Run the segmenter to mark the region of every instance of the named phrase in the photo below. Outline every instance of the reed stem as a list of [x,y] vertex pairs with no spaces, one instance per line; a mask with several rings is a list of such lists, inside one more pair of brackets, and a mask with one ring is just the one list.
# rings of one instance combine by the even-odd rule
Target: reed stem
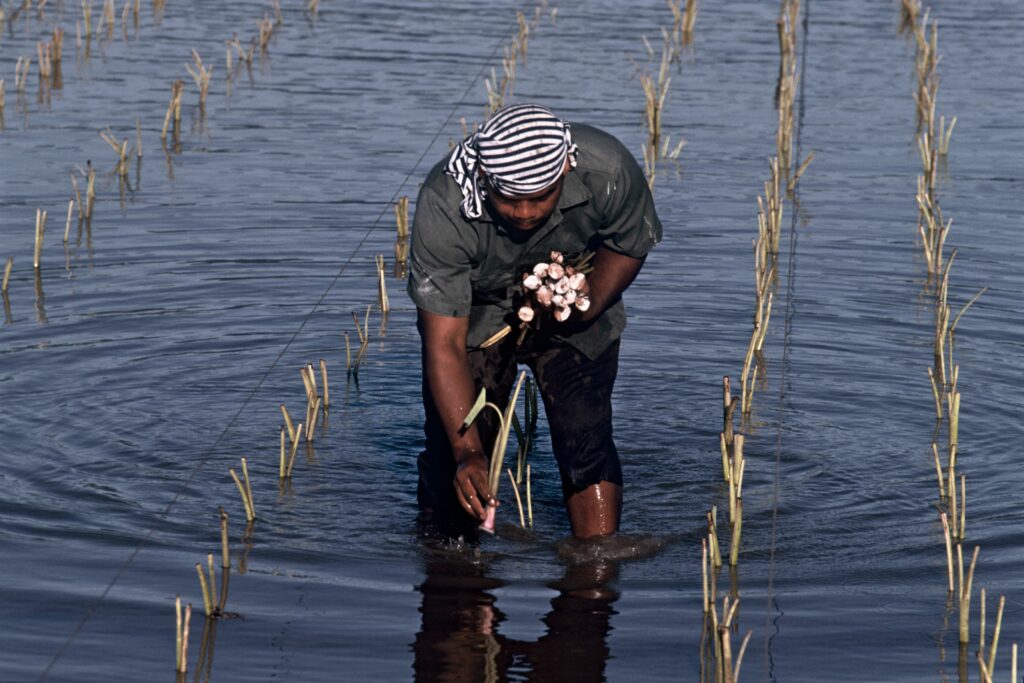
[[533,528],[533,516],[532,505],[530,464],[526,463],[526,494],[528,517],[528,523],[530,528]]
[[345,341],[346,364],[347,374],[351,374],[353,370],[352,365],[352,359],[349,336],[347,332],[343,332],[344,341]]
[[280,404],[280,409],[285,422],[285,426],[287,429],[290,441],[295,441],[296,437],[296,431],[291,417],[284,403]]
[[[292,472],[296,457],[299,443],[299,439],[297,438],[292,441],[288,461],[286,472],[286,478],[291,478]],[[300,423],[297,428],[297,433],[301,433],[304,426]]]
[[735,515],[732,523],[732,527],[729,562],[730,566],[735,567],[738,565],[738,555],[740,547],[740,543],[742,527],[742,500],[737,500],[735,504]]
[[961,584],[959,607],[959,642],[965,644],[969,643],[969,617],[971,596],[974,574],[978,557],[980,550],[980,546],[975,546],[966,580],[966,585]]
[[323,385],[323,407],[326,412],[330,405],[329,398],[329,390],[327,368],[326,362],[324,359],[320,359],[319,364],[320,365],[321,377]]
[[197,51],[193,48],[192,53],[195,69],[190,65],[185,65],[188,72],[191,76],[199,89],[199,108],[204,110],[211,78],[214,67],[211,66],[207,69]]
[[33,266],[36,271],[40,270],[41,252],[47,216],[47,210],[37,209],[36,213],[35,232],[35,240]]
[[1005,596],[1000,596],[995,625],[993,632],[992,639],[988,654],[987,664],[990,675],[994,675],[996,657],[1001,631],[1002,622],[1005,604]]
[[704,614],[707,614],[710,608],[709,592],[708,569],[709,558],[708,555],[708,540],[702,537],[702,560],[701,564],[702,570],[703,609]]
[[189,637],[192,608],[191,603],[186,605],[184,619],[182,636],[181,657],[181,667],[180,671],[184,674],[187,670]]
[[210,593],[210,589],[201,563],[197,562],[195,566],[201,588],[205,614],[207,617],[211,616],[213,604]]
[[307,424],[305,437],[307,442],[311,442],[314,440],[315,430],[318,420],[321,403],[321,398],[317,396],[312,407],[310,418]]
[[69,237],[71,222],[72,217],[75,203],[74,199],[69,200],[69,201],[66,219],[66,223],[63,238],[63,243],[66,245],[69,241]]
[[179,594],[176,598],[175,604],[176,624],[176,644],[175,648],[176,658],[175,670],[180,673],[182,669],[183,617],[182,619],[181,599]]
[[279,467],[279,479],[285,479],[286,477],[287,466],[286,443],[286,429],[283,425],[280,429],[280,444]]
[[986,625],[987,619],[986,615],[987,607],[987,596],[986,589],[982,588],[980,592],[980,604],[979,627],[979,653],[984,653],[986,638]]
[[229,569],[231,565],[229,541],[228,528],[228,515],[222,506],[218,508],[220,523],[222,557],[222,563],[221,565],[223,569]]
[[526,523],[523,506],[517,483],[511,468],[507,468],[507,473],[511,483],[515,497],[518,511],[522,528],[526,528]]
[[387,290],[386,285],[385,266],[384,257],[381,253],[375,256],[378,279],[378,305],[381,312],[386,314],[390,310]]
[[217,592],[216,573],[214,562],[214,557],[213,553],[208,553],[208,563],[209,581],[211,600],[213,605],[214,613],[216,615],[219,603]]
[[960,488],[961,500],[960,509],[959,536],[961,540],[965,538],[966,510],[966,489],[965,474],[960,474]]
[[936,470],[938,484],[940,492],[940,499],[944,499],[946,495],[944,478],[938,453],[937,447],[937,443],[933,441],[932,444],[932,448],[933,458]]
[[954,589],[953,563],[952,548],[952,542],[950,529],[946,513],[940,513],[940,517],[943,528],[947,560],[948,588],[949,595],[953,593]]
[[255,520],[255,516],[253,503],[251,499],[251,494],[249,490],[247,470],[245,466],[245,458],[242,459],[243,467],[243,472],[245,475],[245,485],[239,478],[237,474],[233,468],[229,468],[229,472],[239,490],[245,510],[247,521],[251,522]]
[[7,293],[9,281],[13,266],[14,258],[9,256],[7,259],[4,269],[2,280],[2,284],[0,284],[0,290],[3,294]]
[[717,508],[713,505],[711,510],[707,515],[707,519],[709,546],[712,564],[716,568],[721,567],[722,563],[721,554],[718,541],[716,525],[717,519]]

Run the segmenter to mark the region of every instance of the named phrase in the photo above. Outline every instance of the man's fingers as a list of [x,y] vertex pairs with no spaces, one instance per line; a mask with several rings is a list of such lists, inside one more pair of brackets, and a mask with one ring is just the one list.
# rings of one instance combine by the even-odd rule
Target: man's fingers
[[484,506],[487,501],[482,501],[476,491],[472,481],[464,483],[460,482],[460,486],[458,490],[461,504],[464,510],[471,515],[481,520],[485,518]]

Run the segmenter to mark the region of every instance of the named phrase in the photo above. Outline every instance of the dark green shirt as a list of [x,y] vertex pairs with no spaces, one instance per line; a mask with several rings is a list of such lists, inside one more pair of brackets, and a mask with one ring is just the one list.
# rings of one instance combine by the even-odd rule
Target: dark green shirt
[[[567,174],[557,206],[547,222],[524,237],[516,237],[487,211],[477,220],[468,220],[460,213],[461,191],[451,176],[444,173],[446,159],[437,164],[428,175],[418,195],[413,226],[408,291],[417,307],[438,315],[470,318],[467,344],[475,348],[507,324],[518,325],[513,308],[513,294],[519,289],[522,273],[542,261],[549,261],[552,249],[568,255],[604,247],[634,258],[643,258],[662,238],[662,230],[644,174],[631,154],[617,139],[589,125],[572,124],[570,130],[578,149],[577,167]],[[625,326],[625,307],[620,300],[587,326],[567,325],[565,333],[556,335],[590,357],[595,358],[620,336]]]

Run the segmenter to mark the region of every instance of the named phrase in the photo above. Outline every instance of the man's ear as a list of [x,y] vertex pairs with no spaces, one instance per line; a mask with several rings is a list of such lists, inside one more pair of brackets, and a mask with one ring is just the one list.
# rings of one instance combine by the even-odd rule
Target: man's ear
[[571,164],[567,156],[567,158],[562,172],[562,177],[566,176],[572,169],[572,168]]

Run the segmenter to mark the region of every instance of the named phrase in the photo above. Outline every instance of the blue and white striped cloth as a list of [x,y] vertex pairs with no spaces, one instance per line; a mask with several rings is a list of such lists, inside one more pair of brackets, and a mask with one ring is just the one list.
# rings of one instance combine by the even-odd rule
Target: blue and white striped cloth
[[468,220],[481,217],[488,184],[503,195],[514,197],[538,192],[547,188],[560,178],[567,160],[573,169],[576,164],[577,149],[571,138],[568,123],[557,117],[547,108],[532,104],[510,105],[498,110],[470,136],[457,146],[451,155],[446,166],[446,172],[454,177],[462,192],[461,211]]

